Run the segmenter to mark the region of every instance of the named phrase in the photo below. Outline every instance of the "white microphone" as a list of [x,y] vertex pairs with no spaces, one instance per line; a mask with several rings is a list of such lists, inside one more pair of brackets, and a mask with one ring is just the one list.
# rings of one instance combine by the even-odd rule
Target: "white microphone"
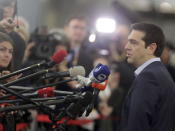
[[44,77],[44,79],[52,78],[63,77],[75,77],[79,75],[81,76],[85,76],[85,70],[83,66],[75,66],[71,68],[67,71],[61,72],[51,72],[47,73]]

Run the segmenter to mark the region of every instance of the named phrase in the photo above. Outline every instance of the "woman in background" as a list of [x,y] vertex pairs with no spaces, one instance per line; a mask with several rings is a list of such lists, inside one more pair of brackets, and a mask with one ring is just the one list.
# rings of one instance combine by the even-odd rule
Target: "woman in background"
[[14,68],[14,70],[20,69],[22,62],[26,45],[25,44],[25,40],[21,37],[19,33],[15,31],[15,29],[18,25],[18,21],[16,24],[14,18],[16,14],[17,9],[17,5],[16,0],[0,0],[0,32],[6,33],[10,36],[14,43],[14,53],[13,57],[15,58],[15,62],[13,66]]
[[[14,45],[12,40],[7,34],[0,32],[0,76],[1,76],[5,75],[13,71],[13,57]],[[8,114],[1,113],[0,116],[0,129],[2,129],[6,131],[15,131],[15,121],[13,113]],[[17,75],[2,81],[0,83],[6,83],[17,79],[22,75]],[[0,90],[0,94],[1,96],[5,95],[6,92],[4,90]],[[1,104],[0,107],[1,108],[7,105]]]

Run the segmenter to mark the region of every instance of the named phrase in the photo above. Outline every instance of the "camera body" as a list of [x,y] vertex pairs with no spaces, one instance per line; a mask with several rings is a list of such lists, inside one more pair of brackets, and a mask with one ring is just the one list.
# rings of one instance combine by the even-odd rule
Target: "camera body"
[[55,51],[55,49],[58,43],[58,41],[54,40],[51,35],[36,35],[33,39],[32,41],[36,44],[35,45],[31,50],[31,53],[34,58],[37,59],[44,59],[48,60],[53,54]]
[[59,29],[53,30],[48,30],[48,27],[46,26],[40,26],[42,27],[38,27],[31,35],[31,39],[30,37],[29,43],[35,43],[34,47],[30,50],[31,53],[29,57],[30,60],[46,60],[50,59],[50,57],[54,54],[57,49],[57,47],[62,45],[63,46],[67,49],[69,48],[69,43],[64,33],[58,30]]

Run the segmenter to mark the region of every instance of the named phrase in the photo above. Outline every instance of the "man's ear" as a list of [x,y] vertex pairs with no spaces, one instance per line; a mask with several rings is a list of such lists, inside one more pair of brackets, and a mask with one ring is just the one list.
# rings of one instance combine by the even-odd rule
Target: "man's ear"
[[155,52],[157,48],[157,44],[156,43],[152,43],[147,47],[148,53],[148,54],[153,55],[154,55]]

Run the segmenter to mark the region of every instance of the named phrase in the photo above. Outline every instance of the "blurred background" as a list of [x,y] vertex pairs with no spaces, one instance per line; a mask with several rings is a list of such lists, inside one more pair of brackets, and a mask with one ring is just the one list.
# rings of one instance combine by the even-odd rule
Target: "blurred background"
[[174,36],[173,32],[175,27],[174,28],[175,12],[175,1],[173,0],[117,0],[115,1],[113,0],[60,0],[18,0],[18,11],[19,15],[24,16],[28,21],[30,25],[30,31],[33,31],[37,26],[44,25],[48,25],[49,28],[56,27],[63,27],[66,20],[71,16],[76,14],[83,15],[87,17],[91,23],[91,30],[94,30],[95,20],[100,17],[110,17],[114,19],[118,22],[132,23],[138,21],[150,21],[159,25],[164,29],[166,36],[170,41],[174,41]]
[[[136,22],[147,22],[159,25],[163,30],[165,34],[167,42],[161,58],[167,68],[173,79],[175,82],[175,39],[174,35],[175,31],[175,0],[0,0],[0,31],[8,34],[14,42],[13,52],[13,56],[5,66],[1,68],[0,73],[5,69],[7,69],[11,72],[40,62],[44,60],[49,61],[51,57],[56,53],[63,50],[67,51],[67,56],[62,63],[61,63],[50,69],[56,72],[68,71],[71,67],[79,65],[83,66],[86,69],[86,78],[95,66],[100,63],[108,66],[111,72],[108,82],[105,83],[106,89],[100,92],[98,98],[93,105],[95,105],[89,117],[84,117],[76,119],[74,124],[70,125],[66,125],[66,131],[118,131],[121,115],[121,110],[124,99],[128,92],[134,78],[134,67],[126,62],[126,55],[124,50],[129,32],[129,26]],[[43,112],[40,110],[27,110],[25,114],[7,117],[14,117],[14,126],[21,123],[27,123],[26,127],[16,131],[47,131],[51,125],[50,122],[42,121],[49,117],[47,116],[43,118]],[[67,78],[59,78],[55,77],[46,80],[42,77],[36,77],[17,84],[18,86],[31,87],[36,87],[64,80]],[[76,90],[76,81],[73,81],[52,87],[56,90],[67,91],[72,91]],[[36,70],[32,70],[22,74],[23,77],[36,72]],[[55,108],[58,115],[62,110],[56,106]],[[10,69],[6,68],[10,65],[14,65],[14,67]],[[0,125],[4,121],[3,114],[2,115]],[[4,123],[8,126],[12,124],[6,120],[9,123]],[[0,65],[3,63],[0,56]],[[67,105],[62,105],[66,108]]]

